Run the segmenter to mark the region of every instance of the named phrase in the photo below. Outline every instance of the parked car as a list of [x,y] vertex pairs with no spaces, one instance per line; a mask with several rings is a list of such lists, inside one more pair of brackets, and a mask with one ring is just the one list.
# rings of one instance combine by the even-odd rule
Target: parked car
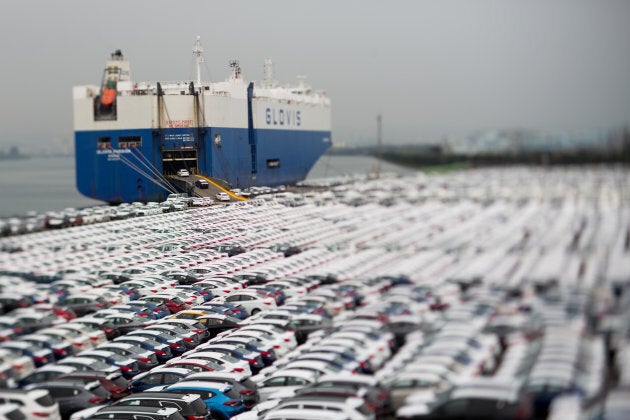
[[[102,387],[99,381],[94,381],[87,384],[81,381],[61,381],[55,380],[34,385],[32,390],[44,390],[48,391],[51,398],[58,403],[60,413],[62,418],[66,419],[73,413],[80,410],[100,405],[109,400],[109,393],[106,389]],[[33,418],[38,418],[38,415]]]
[[227,372],[201,372],[189,374],[186,380],[196,380],[223,383],[233,386],[239,394],[240,394],[246,409],[250,409],[261,400],[260,399],[257,389],[257,384],[250,379],[249,375],[241,373]]
[[210,410],[213,416],[224,420],[228,420],[233,416],[241,413],[245,411],[245,407],[238,392],[229,385],[225,384],[207,384],[202,381],[189,381],[185,380],[170,386],[165,389],[166,392],[185,393],[194,393],[200,395],[204,402]]
[[27,419],[33,419],[44,418],[50,420],[61,420],[61,416],[60,412],[59,403],[54,400],[48,390],[42,389],[25,390],[17,389],[0,389],[0,405],[9,404],[17,404],[22,412],[27,416]]
[[280,391],[284,392],[297,390],[316,382],[319,375],[315,372],[309,370],[297,369],[287,369],[278,371],[266,378],[259,376],[252,377],[252,380],[257,382],[257,387],[261,402],[262,401],[267,400],[271,395]]
[[66,341],[60,339],[56,337],[48,335],[30,334],[29,335],[20,336],[20,341],[28,342],[34,346],[48,349],[52,351],[55,359],[59,360],[74,354],[72,345]]
[[129,379],[136,375],[140,372],[137,361],[131,358],[107,350],[103,350],[99,349],[85,351],[78,354],[77,357],[97,360],[110,365],[119,367],[122,374],[126,379]]
[[167,366],[161,366],[150,371],[139,374],[130,381],[129,387],[131,391],[135,393],[150,390],[161,390],[166,387],[182,380],[193,371],[189,369],[179,367]]
[[20,379],[17,383],[18,387],[22,388],[26,388],[33,384],[53,380],[65,374],[68,374],[77,371],[75,367],[56,364],[50,364],[45,366],[44,366],[37,369]]
[[179,412],[177,408],[173,407],[143,407],[137,406],[133,407],[129,406],[108,406],[99,409],[93,413],[83,418],[91,420],[102,420],[106,419],[127,420],[135,420],[139,419],[146,420],[186,420]]
[[51,349],[46,348],[42,348],[35,344],[29,342],[15,341],[9,341],[0,344],[0,349],[8,351],[21,356],[26,356],[32,359],[35,367],[39,367],[55,361],[55,358]]
[[183,340],[183,339],[167,331],[159,331],[146,328],[145,329],[137,330],[129,333],[123,338],[134,337],[143,337],[148,338],[163,344],[167,344],[170,348],[172,355],[178,356],[184,353],[187,349]]
[[146,371],[157,366],[159,362],[155,351],[146,349],[140,346],[127,342],[117,341],[113,341],[108,343],[100,345],[97,349],[107,351],[135,360],[138,364],[139,371]]
[[213,418],[209,409],[199,394],[191,393],[182,394],[171,392],[152,392],[146,391],[141,393],[132,395],[124,398],[114,403],[113,407],[129,406],[138,407],[174,407],[185,419],[208,420]]
[[87,384],[97,380],[110,394],[110,400],[117,400],[130,394],[129,381],[126,379],[119,373],[108,374],[100,371],[75,371],[58,376],[56,380],[65,381],[79,381]]
[[[150,337],[144,336],[138,336],[127,335],[116,338],[109,344],[128,344],[139,347],[143,349],[154,353],[157,359],[158,364],[162,364],[174,357],[170,347],[168,344],[157,341]],[[141,364],[140,365],[142,370],[144,362],[140,360]],[[146,356],[150,359],[149,363],[151,363],[152,357]]]

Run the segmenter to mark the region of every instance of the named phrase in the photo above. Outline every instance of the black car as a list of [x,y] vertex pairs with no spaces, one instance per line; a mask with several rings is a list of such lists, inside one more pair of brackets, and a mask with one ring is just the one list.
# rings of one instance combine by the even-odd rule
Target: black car
[[56,380],[33,385],[32,389],[44,389],[49,391],[50,395],[59,405],[59,410],[62,418],[67,419],[74,412],[106,403],[109,399],[109,392],[101,385],[99,381],[94,381],[86,384],[82,381],[62,381]]
[[114,407],[126,406],[143,407],[175,407],[181,415],[188,419],[191,418],[198,420],[209,420],[213,418],[207,406],[198,394],[182,394],[167,392],[154,392],[144,391],[144,392],[132,395],[122,399],[113,404]]
[[205,180],[201,179],[197,179],[195,182],[195,186],[198,188],[203,189],[208,189],[209,187],[209,183]]

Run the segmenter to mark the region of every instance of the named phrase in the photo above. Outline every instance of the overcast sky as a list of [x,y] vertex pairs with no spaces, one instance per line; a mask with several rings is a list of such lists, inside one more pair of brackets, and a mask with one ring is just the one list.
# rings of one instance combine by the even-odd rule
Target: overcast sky
[[134,81],[185,80],[193,77],[192,47],[197,35],[201,36],[209,79],[216,82],[229,76],[228,60],[239,59],[246,80],[262,80],[264,57],[273,57],[276,79],[282,83],[296,81],[295,75],[305,75],[314,88],[328,91],[333,103],[333,141],[375,143],[377,114],[382,113],[385,142],[395,143],[439,141],[443,136],[495,128],[530,128],[556,132],[614,128],[630,123],[630,1],[540,0],[385,1],[359,0],[172,1],[156,0],[3,0],[0,18],[1,76],[0,150],[16,144],[27,151],[41,144],[59,144],[72,142],[72,85],[99,84],[105,60],[116,49],[121,49],[130,62]]

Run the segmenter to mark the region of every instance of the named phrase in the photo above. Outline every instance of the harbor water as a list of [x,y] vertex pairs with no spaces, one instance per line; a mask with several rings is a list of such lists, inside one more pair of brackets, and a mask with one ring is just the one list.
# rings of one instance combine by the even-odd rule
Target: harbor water
[[[75,162],[73,156],[39,156],[26,159],[8,160],[0,160],[0,189],[2,196],[0,207],[0,217],[5,217],[23,214],[30,211],[39,212],[60,210],[70,207],[78,208],[102,204],[101,201],[93,200],[83,196],[77,191],[75,175]],[[310,173],[309,178],[317,178],[339,176],[353,174],[367,174],[378,169],[378,160],[365,156],[334,156],[324,155],[318,162]],[[380,164],[381,171],[396,173],[401,175],[411,173],[409,169],[385,163]]]

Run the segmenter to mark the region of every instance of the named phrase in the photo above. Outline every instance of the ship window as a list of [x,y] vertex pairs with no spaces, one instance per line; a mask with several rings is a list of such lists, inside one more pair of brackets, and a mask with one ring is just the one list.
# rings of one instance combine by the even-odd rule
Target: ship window
[[141,136],[121,136],[118,140],[118,144],[120,148],[138,148],[142,146]]
[[278,159],[268,159],[267,162],[267,167],[270,168],[279,168],[280,166],[280,160]]
[[111,148],[111,138],[109,137],[99,137],[97,141],[97,145],[99,149]]

